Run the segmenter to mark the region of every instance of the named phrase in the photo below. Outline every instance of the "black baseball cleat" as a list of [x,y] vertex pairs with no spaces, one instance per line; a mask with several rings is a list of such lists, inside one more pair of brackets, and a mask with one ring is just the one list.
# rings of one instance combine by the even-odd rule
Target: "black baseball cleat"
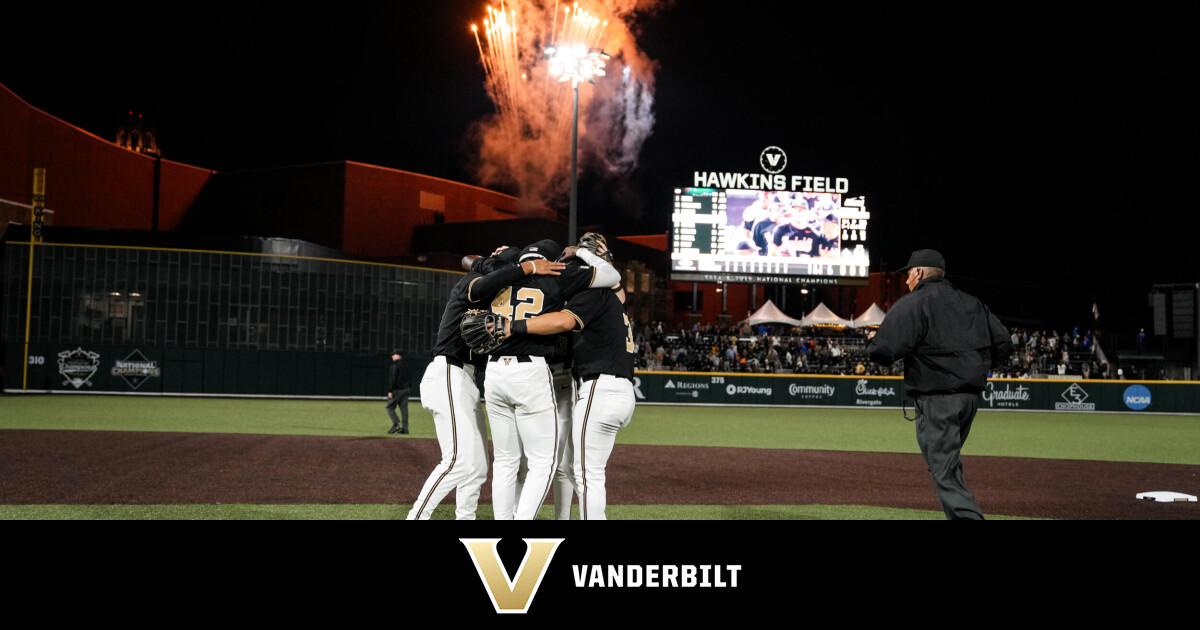
[[388,434],[394,434],[399,433],[401,432],[401,428],[397,425],[398,426],[393,426],[388,432]]
[[402,434],[409,434],[409,430],[405,429],[402,429],[397,432],[397,433]]

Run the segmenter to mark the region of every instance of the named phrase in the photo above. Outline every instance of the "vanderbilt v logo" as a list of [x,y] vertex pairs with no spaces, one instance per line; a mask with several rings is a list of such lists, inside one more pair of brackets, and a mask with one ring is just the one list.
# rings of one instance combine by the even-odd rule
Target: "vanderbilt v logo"
[[527,546],[526,554],[516,574],[515,580],[511,579],[503,566],[497,550],[498,539],[460,539],[467,549],[497,612],[523,614],[527,612],[557,549],[564,539],[524,539]]

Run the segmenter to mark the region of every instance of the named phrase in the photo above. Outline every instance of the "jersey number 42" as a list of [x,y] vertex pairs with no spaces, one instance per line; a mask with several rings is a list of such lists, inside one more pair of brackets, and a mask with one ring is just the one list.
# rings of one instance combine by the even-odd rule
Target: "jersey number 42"
[[496,296],[491,305],[492,312],[509,318],[513,320],[524,320],[541,314],[544,304],[544,294],[540,289],[532,288],[519,288],[514,299],[512,286],[504,289]]

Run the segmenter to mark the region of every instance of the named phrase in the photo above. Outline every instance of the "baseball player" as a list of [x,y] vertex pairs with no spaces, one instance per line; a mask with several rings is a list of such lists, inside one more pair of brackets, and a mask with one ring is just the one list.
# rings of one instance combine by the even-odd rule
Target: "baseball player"
[[475,382],[476,370],[485,358],[474,356],[461,338],[459,327],[461,316],[472,304],[487,303],[498,291],[526,274],[556,275],[565,264],[530,261],[520,265],[514,265],[519,250],[501,247],[489,258],[476,258],[470,265],[470,272],[453,287],[442,318],[438,336],[432,352],[434,358],[425,372],[420,387],[422,405],[433,415],[442,458],[428,478],[407,516],[408,520],[428,520],[440,501],[452,490],[456,490],[456,520],[474,520],[480,491],[487,475],[486,429],[483,414],[479,408],[480,394]]
[[[555,340],[551,337],[526,336],[506,343],[490,355],[485,377],[485,397],[494,450],[493,506],[496,520],[533,520],[550,490],[557,469],[556,462],[560,440],[567,439],[560,432],[553,378],[548,362],[555,354]],[[583,289],[615,285],[620,280],[619,273],[609,263],[589,252],[579,250],[585,264],[566,267],[561,275],[552,278],[528,276],[500,291],[492,303],[492,312],[514,321],[524,321],[561,309],[566,300]],[[528,246],[521,251],[520,262],[541,258],[554,261],[563,251],[553,240],[544,240]],[[518,476],[522,455],[527,459],[528,473],[518,495]]]
[[762,218],[767,216],[775,193],[771,191],[761,191],[752,203],[742,211],[742,222],[737,223],[736,232],[730,249],[731,253],[748,254],[757,253],[760,248],[755,242],[754,225]]
[[758,254],[764,256],[769,254],[774,232],[779,227],[783,208],[783,201],[777,196],[773,196],[767,210],[758,217],[751,229],[751,240],[757,248]]
[[579,497],[581,518],[585,520],[603,520],[606,516],[606,465],[615,443],[616,433],[630,423],[634,409],[633,372],[636,349],[630,324],[624,310],[624,294],[622,290],[597,289],[582,291],[570,298],[562,311],[530,320],[509,322],[509,334],[518,339],[523,335],[552,335],[568,330],[577,331],[574,349],[574,373],[579,382],[579,391],[573,415],[572,440],[574,476]]
[[[558,336],[555,341],[555,354],[550,360],[550,367],[553,379],[560,436],[555,474],[552,484],[555,520],[571,520],[571,506],[576,493],[575,480],[572,472],[573,458],[570,439],[572,414],[575,401],[576,385],[571,369],[572,333],[567,332]],[[528,458],[523,455],[518,475],[517,497],[519,497],[528,472]]]
[[559,423],[559,442],[556,460],[556,469],[553,481],[553,497],[556,520],[569,520],[571,516],[571,507],[576,491],[576,482],[573,475],[573,453],[570,439],[573,411],[576,395],[576,384],[572,373],[573,351],[573,335],[567,331],[556,339],[556,353],[551,365]]

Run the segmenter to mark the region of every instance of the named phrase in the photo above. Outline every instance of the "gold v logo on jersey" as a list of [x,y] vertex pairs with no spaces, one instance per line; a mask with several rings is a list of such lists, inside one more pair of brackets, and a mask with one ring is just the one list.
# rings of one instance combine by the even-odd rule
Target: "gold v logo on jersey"
[[504,364],[507,366],[511,364],[512,360],[511,358],[503,358]]
[[515,580],[510,578],[500,559],[497,548],[500,539],[460,539],[467,549],[498,614],[526,614],[541,584],[553,556],[564,539],[554,539],[523,539],[527,546],[525,557],[517,571]]

